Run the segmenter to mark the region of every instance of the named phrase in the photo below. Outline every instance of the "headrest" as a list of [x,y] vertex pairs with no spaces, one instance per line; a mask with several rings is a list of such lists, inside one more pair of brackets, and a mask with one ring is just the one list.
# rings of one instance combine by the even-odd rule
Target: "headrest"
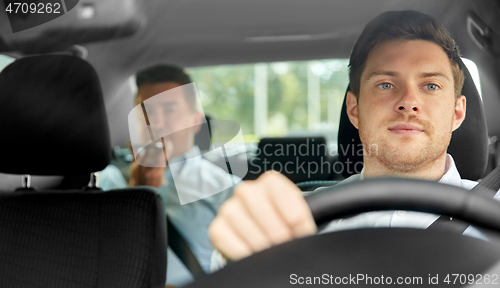
[[[462,91],[462,95],[466,96],[467,103],[466,112],[466,117],[461,126],[453,132],[450,144],[448,148],[448,153],[452,155],[461,177],[465,179],[476,180],[480,179],[483,175],[486,169],[488,154],[488,135],[485,117],[481,99],[470,74],[464,64],[460,61],[459,65],[465,76],[465,81]],[[345,98],[342,107],[338,134],[339,156],[339,161],[346,164],[348,160],[355,164],[363,161],[361,143],[357,129],[351,124],[346,111],[346,100]],[[347,171],[344,169],[343,177],[347,177],[353,174],[353,170]],[[350,167],[362,167],[362,164]],[[354,171],[355,174],[361,171]]]
[[261,161],[254,161],[260,164],[261,171],[275,170],[289,178],[292,182],[297,183],[301,182],[327,179],[330,174],[330,164],[327,157],[327,150],[326,139],[323,137],[278,137],[274,138],[265,138],[261,139],[258,145],[258,155],[255,157]]
[[110,159],[110,145],[109,132],[101,88],[97,74],[90,64],[79,58],[67,55],[42,55],[18,59],[5,68],[0,74],[0,150],[4,155],[0,162],[0,172],[15,174],[48,175],[79,175],[99,171],[105,168]]
[[209,122],[213,119],[209,116],[205,115],[206,122],[205,122],[200,125],[202,126],[197,134],[195,134],[194,143],[196,145],[199,147],[200,151],[207,151],[210,149],[212,136],[212,131],[211,122]]

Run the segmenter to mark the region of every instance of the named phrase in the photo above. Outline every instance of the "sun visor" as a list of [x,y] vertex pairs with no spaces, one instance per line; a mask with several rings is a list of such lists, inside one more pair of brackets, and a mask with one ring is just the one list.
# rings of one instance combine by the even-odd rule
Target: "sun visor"
[[65,50],[75,44],[88,43],[129,36],[135,33],[145,23],[145,19],[135,0],[37,0],[25,1],[3,0],[0,3],[0,51],[20,51],[27,54],[45,53]]

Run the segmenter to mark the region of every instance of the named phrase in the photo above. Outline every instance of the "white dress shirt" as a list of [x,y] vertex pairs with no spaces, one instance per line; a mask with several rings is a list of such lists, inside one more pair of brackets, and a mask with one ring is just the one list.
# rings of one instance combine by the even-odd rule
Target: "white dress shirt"
[[[218,166],[201,157],[199,147],[195,146],[183,155],[170,160],[169,167],[165,174],[166,183],[157,190],[162,199],[166,214],[172,223],[183,236],[202,267],[206,272],[210,271],[211,254],[213,249],[208,234],[208,227],[213,220],[223,202],[233,194],[233,183],[239,183],[241,179],[228,173]],[[185,267],[169,248],[167,268],[167,283],[178,285],[183,285],[190,281],[192,277]],[[182,192],[185,199],[190,199],[191,203],[181,204],[179,196]]]

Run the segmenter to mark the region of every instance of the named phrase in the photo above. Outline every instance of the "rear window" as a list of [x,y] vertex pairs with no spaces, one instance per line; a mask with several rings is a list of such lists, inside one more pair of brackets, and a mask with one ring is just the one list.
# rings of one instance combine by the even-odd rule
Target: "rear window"
[[341,106],[348,83],[348,59],[328,59],[326,60],[261,63],[242,65],[230,65],[190,68],[186,69],[197,86],[204,112],[215,119],[232,120],[240,124],[246,144],[264,137],[324,135],[331,144],[336,144],[336,139],[340,115]]

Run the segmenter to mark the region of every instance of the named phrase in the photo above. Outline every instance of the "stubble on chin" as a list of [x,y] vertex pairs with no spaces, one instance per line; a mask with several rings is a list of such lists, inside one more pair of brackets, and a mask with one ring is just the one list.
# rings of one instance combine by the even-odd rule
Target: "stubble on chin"
[[361,141],[363,144],[365,156],[365,161],[369,160],[373,160],[378,162],[388,169],[397,173],[403,174],[413,172],[425,166],[425,164],[436,160],[445,153],[449,144],[451,137],[451,128],[449,133],[435,133],[435,129],[430,121],[422,120],[414,116],[406,117],[399,115],[389,121],[382,127],[389,127],[398,123],[407,123],[417,125],[425,130],[425,135],[418,136],[426,137],[425,141],[419,140],[419,143],[413,142],[412,138],[407,138],[407,144],[402,138],[398,141],[392,140],[388,131],[383,131],[380,133],[373,133],[366,129],[360,124],[360,128],[359,132]]

